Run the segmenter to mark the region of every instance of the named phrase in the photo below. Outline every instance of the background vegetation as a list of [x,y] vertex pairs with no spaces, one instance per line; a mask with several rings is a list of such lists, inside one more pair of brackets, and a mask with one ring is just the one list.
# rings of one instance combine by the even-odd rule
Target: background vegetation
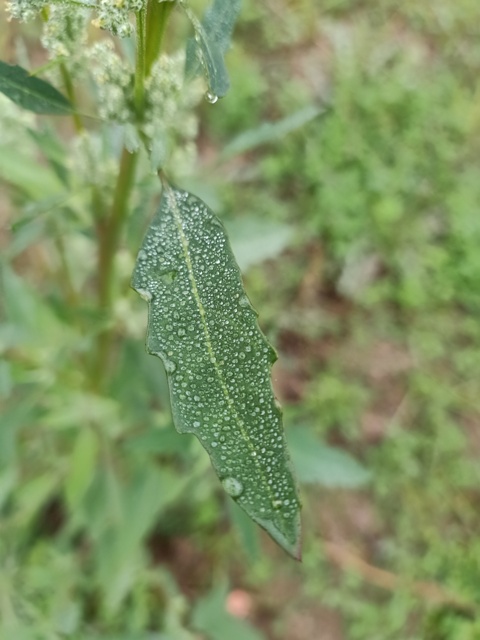
[[[77,299],[79,289],[92,275],[95,242],[85,223],[89,204],[78,189],[65,202],[59,188],[67,171],[74,175],[69,124],[64,124],[60,145],[47,118],[20,124],[2,100],[0,170],[3,183],[1,206],[0,447],[0,639],[102,638],[110,640],[218,638],[308,640],[475,640],[480,638],[480,402],[480,220],[479,139],[480,8],[475,0],[399,3],[388,0],[272,0],[261,3],[245,0],[228,63],[233,88],[221,102],[201,105],[200,159],[194,174],[183,177],[184,185],[206,200],[225,221],[245,274],[245,286],[280,357],[274,369],[275,391],[284,404],[286,428],[303,490],[304,563],[294,563],[246,521],[220,490],[205,453],[191,437],[177,435],[171,424],[167,390],[160,363],[143,352],[146,308],[128,286],[133,261],[154,196],[148,177],[139,181],[125,245],[118,257],[115,351],[106,385],[99,392],[81,373],[102,325],[88,299]],[[1,24],[3,59],[28,58],[32,68],[42,63],[36,25]]]

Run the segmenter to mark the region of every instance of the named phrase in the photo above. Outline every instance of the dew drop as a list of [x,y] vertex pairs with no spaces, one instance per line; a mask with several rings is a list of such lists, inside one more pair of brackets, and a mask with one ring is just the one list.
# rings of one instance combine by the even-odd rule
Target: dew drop
[[209,91],[208,90],[205,94],[205,98],[209,103],[214,104],[218,101],[218,96],[213,93]]
[[200,422],[196,421],[193,422],[193,427],[196,428],[200,427]]
[[232,497],[236,497],[240,496],[243,492],[244,488],[242,483],[235,478],[231,477],[227,477],[222,480],[222,484],[226,492]]
[[162,362],[164,362],[164,366],[167,373],[173,373],[176,369],[176,364],[171,360],[166,359]]

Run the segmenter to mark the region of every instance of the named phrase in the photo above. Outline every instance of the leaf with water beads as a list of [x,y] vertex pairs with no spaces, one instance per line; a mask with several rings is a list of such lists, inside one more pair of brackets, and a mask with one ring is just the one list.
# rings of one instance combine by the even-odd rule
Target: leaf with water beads
[[233,255],[223,226],[210,209],[197,197],[187,192],[165,185],[159,209],[146,234],[135,265],[132,286],[149,304],[147,350],[162,359],[168,376],[174,421],[178,432],[195,434],[209,454],[214,468],[226,492],[292,556],[300,556],[300,507],[285,442],[280,409],[274,397],[271,384],[271,366],[276,359],[276,354],[258,327],[257,316],[244,291],[239,270]]
[[182,4],[191,22],[195,32],[195,39],[191,39],[187,42],[186,57],[186,77],[193,77],[200,74],[202,67],[208,83],[208,90],[206,97],[209,102],[215,103],[218,97],[223,97],[228,91],[230,84],[224,60],[224,56],[229,48],[234,25],[240,10],[241,0],[213,0],[211,6],[207,9],[203,21],[199,21],[195,15],[184,3]]
[[10,65],[0,60],[0,91],[18,105],[26,109],[39,114],[62,115],[71,115],[72,111],[72,105],[57,89],[47,82],[34,76],[29,75],[28,71],[21,67],[16,65]]

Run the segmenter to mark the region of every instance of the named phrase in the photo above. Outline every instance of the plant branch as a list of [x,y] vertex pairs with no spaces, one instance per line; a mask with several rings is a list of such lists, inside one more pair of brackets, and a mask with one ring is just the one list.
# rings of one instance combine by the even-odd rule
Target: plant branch
[[[105,322],[112,307],[113,282],[115,273],[114,264],[115,255],[120,241],[122,229],[128,212],[130,197],[134,182],[137,154],[131,154],[125,147],[121,155],[119,171],[117,178],[110,214],[107,219],[100,220],[97,226],[99,239],[98,276],[98,303],[99,307]],[[111,348],[114,337],[114,331],[108,326],[98,333],[96,355],[92,377],[93,386],[96,390],[101,386],[104,374],[108,367]]]
[[[100,390],[109,365],[114,338],[114,329],[107,324],[113,301],[113,285],[115,273],[114,262],[128,210],[130,197],[134,182],[137,154],[132,154],[124,147],[121,157],[111,210],[107,218],[99,218],[97,226],[99,242],[98,267],[98,307],[107,325],[97,335],[97,344],[92,373],[92,385],[95,390]],[[146,7],[136,13],[136,52],[134,90],[134,102],[137,121],[142,123],[145,107],[145,81],[159,52],[165,31],[166,22],[173,7],[173,2],[159,3],[155,0],[149,0]],[[70,89],[66,81],[67,94]]]
[[147,9],[142,9],[136,13],[137,38],[136,39],[136,64],[134,90],[134,101],[137,117],[140,122],[143,118],[145,97],[145,92],[144,87],[146,75],[146,40],[147,18]]
[[80,116],[76,110],[77,104],[75,91],[70,73],[67,67],[64,62],[61,62],[59,66],[66,93],[69,100],[73,106],[74,110],[72,116],[76,132],[78,134],[82,133],[85,129],[82,120]]
[[137,154],[133,154],[124,148],[121,155],[119,171],[115,188],[110,216],[102,226],[101,235],[101,242],[99,258],[99,285],[98,289],[99,303],[101,310],[110,308],[112,300],[112,289],[113,259],[119,243],[122,227],[128,210],[129,198],[133,186]]
[[158,58],[166,29],[168,19],[176,2],[163,2],[159,3],[158,0],[149,0],[147,6],[146,52],[146,77],[150,74],[154,62]]

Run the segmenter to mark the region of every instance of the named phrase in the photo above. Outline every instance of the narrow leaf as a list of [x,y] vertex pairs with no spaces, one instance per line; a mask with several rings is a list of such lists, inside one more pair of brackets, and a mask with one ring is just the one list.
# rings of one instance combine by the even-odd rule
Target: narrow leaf
[[37,77],[29,75],[28,71],[17,65],[10,65],[0,60],[0,91],[18,105],[26,109],[39,114],[64,115],[68,115],[72,113],[72,106],[68,100],[56,89],[49,83]]
[[58,195],[61,190],[62,186],[58,178],[52,170],[48,167],[41,165],[38,161],[22,152],[20,152],[10,146],[7,147],[2,145],[0,148],[0,179],[10,183],[25,193],[33,200],[40,200],[54,195]]
[[245,217],[230,222],[225,226],[231,239],[232,249],[241,270],[245,271],[252,266],[276,257],[287,248],[293,237],[293,230],[290,226],[272,221],[249,217]]
[[258,327],[256,315],[243,289],[241,277],[222,224],[202,201],[191,194],[165,185],[160,207],[148,230],[137,259],[131,286],[149,302],[147,350],[162,359],[168,375],[173,416],[177,431],[194,433],[209,454],[214,468],[228,494],[287,551],[297,558],[300,552],[300,531],[299,502],[286,448],[280,410],[272,392],[270,373],[276,354]]
[[369,471],[349,454],[338,448],[328,446],[319,441],[317,437],[307,429],[297,428],[289,433],[288,441],[291,452],[292,458],[298,471],[298,481],[308,484],[317,484],[331,488],[356,488],[370,481],[371,475]]
[[264,122],[259,126],[241,133],[230,142],[224,149],[221,155],[222,159],[246,152],[261,145],[277,141],[286,135],[300,128],[315,118],[322,113],[321,109],[313,105],[309,105],[282,119],[276,122]]
[[240,10],[241,0],[215,0],[206,12],[202,23],[185,4],[182,4],[193,26],[195,33],[195,39],[190,39],[187,44],[186,67],[186,75],[191,77],[200,74],[202,67],[206,76],[212,101],[217,97],[223,97],[228,91],[230,84],[224,60],[224,56],[229,47],[234,25]]
[[91,429],[83,428],[79,432],[75,441],[70,458],[64,484],[64,488],[66,501],[72,512],[78,507],[88,488],[93,478],[97,461],[98,451],[98,439]]

